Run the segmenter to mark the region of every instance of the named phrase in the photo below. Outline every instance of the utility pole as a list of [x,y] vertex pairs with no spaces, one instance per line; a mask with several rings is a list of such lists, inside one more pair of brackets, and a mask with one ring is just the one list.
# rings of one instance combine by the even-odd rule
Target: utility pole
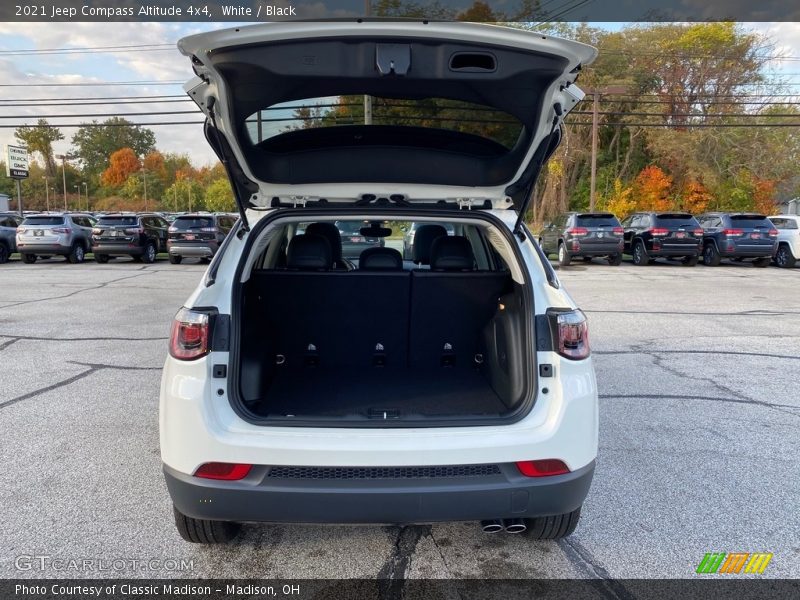
[[591,150],[590,192],[590,203],[589,208],[590,212],[594,212],[596,201],[596,172],[597,160],[599,105],[599,91],[595,91],[593,95],[592,112],[592,127]]
[[67,154],[62,154],[60,155],[56,155],[56,158],[62,159],[62,177],[63,189],[64,209],[65,213],[68,209],[67,198],[67,192],[65,172],[65,167],[67,156]]
[[596,204],[596,173],[598,146],[599,128],[599,102],[601,94],[624,94],[627,90],[626,86],[615,85],[609,85],[611,86],[597,87],[587,92],[592,94],[593,98],[592,107],[592,128],[591,151],[590,190],[590,211],[594,211]]
[[144,196],[145,212],[147,212],[148,208],[147,203],[148,205],[147,194],[147,186],[146,171],[143,165],[141,170],[142,170],[144,186]]
[[86,182],[82,182],[84,189],[86,200],[86,208],[87,212],[90,210],[88,192],[88,186]]
[[78,197],[76,208],[76,210],[80,211],[81,209],[80,196],[80,185],[76,183],[73,187],[76,189]]
[[[364,110],[364,125],[372,125],[372,97],[365,94],[363,98]],[[367,17],[371,16],[371,0],[364,0],[365,4],[365,16]]]
[[49,180],[47,176],[42,177],[45,182],[46,200],[46,210],[48,213],[50,209],[49,204]]

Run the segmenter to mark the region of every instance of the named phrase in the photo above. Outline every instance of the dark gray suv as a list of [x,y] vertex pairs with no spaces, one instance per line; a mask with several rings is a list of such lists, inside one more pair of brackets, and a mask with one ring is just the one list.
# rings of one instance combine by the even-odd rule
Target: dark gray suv
[[737,260],[752,259],[755,267],[767,267],[770,263],[777,247],[778,231],[765,215],[753,213],[735,213],[715,212],[701,215],[698,219],[704,231],[703,240],[703,263],[708,266],[718,266],[723,258]]
[[558,253],[559,265],[568,266],[573,258],[583,258],[587,263],[595,257],[605,257],[611,265],[621,265],[623,248],[623,229],[617,217],[610,213],[583,213],[571,212],[560,215],[550,223],[547,223],[538,238],[539,244],[545,254]]
[[0,264],[7,262],[11,254],[16,252],[16,232],[17,228],[23,219],[17,214],[3,211],[0,215]]

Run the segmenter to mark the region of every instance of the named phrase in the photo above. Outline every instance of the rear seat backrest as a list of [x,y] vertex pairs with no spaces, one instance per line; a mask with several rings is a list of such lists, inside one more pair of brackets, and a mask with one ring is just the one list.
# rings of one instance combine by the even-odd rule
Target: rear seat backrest
[[412,254],[413,262],[419,265],[428,265],[430,261],[431,250],[433,242],[438,238],[443,236],[447,236],[447,231],[442,225],[434,224],[420,225],[415,231],[412,249]]
[[409,353],[410,366],[418,368],[431,368],[439,366],[466,366],[474,364],[476,356],[484,353],[482,332],[497,311],[499,298],[511,289],[511,280],[508,272],[474,272],[474,256],[470,242],[462,236],[450,236],[445,238],[440,237],[433,242],[431,254],[431,271],[412,271]]
[[329,270],[333,264],[332,251],[328,240],[321,235],[307,234],[295,235],[291,240],[287,249],[287,268],[299,270],[324,271]]

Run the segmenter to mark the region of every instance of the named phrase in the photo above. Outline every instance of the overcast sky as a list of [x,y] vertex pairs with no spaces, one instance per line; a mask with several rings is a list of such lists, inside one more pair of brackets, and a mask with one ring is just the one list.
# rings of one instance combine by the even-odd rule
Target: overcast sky
[[[233,27],[234,23],[0,23],[0,99],[26,100],[36,98],[83,98],[107,96],[173,95],[182,94],[181,83],[192,76],[188,60],[177,51],[174,44],[180,37],[214,28]],[[192,110],[193,103],[174,103],[121,104],[74,107],[59,106],[39,107],[6,107],[0,116],[31,115],[28,119],[0,119],[0,124],[33,122],[39,115],[97,113],[130,113],[133,121],[200,120],[198,114],[136,117],[137,112],[169,110]],[[214,158],[203,137],[200,125],[153,127],[160,151],[188,153],[196,166],[212,162]],[[758,23],[745,26],[771,34],[779,46],[779,53],[800,58],[800,23]],[[126,49],[122,51],[66,54],[9,54],[15,50],[78,48],[153,44],[169,44],[170,48],[151,50]],[[785,60],[771,64],[771,69],[786,74],[786,81],[800,82],[800,60]],[[63,87],[47,87],[47,83],[97,83],[110,81],[176,82],[167,84]],[[66,139],[53,145],[58,153],[68,149],[75,128],[61,128]],[[16,143],[12,129],[0,129],[0,144]],[[87,118],[48,118],[51,123],[71,123],[91,120]],[[599,24],[616,30],[621,24]],[[6,87],[19,83],[30,84],[23,87]]]

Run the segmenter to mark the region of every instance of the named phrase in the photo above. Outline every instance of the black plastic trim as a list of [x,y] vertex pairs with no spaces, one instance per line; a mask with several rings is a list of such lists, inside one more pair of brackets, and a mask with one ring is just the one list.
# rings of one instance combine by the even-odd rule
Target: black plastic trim
[[512,462],[499,464],[501,474],[476,477],[377,479],[351,479],[297,480],[268,478],[269,466],[255,466],[244,480],[231,482],[197,478],[163,465],[168,491],[177,510],[191,518],[238,522],[311,523],[361,523],[400,524],[511,518],[529,518],[570,513],[579,508],[588,494],[595,466],[593,462],[568,474],[547,477],[531,478],[521,475]]

